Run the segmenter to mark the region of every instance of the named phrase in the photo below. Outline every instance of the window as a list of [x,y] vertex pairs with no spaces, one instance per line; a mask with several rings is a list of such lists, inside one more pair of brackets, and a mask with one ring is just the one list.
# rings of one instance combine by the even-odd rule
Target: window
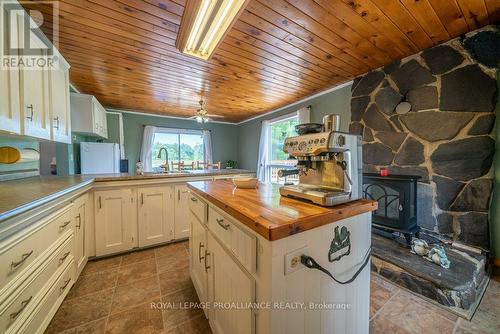
[[165,154],[162,152],[161,158],[158,158],[158,154],[161,147],[165,147],[168,150],[169,162],[177,163],[183,161],[185,165],[189,166],[194,162],[201,161],[205,162],[205,151],[203,135],[202,131],[190,130],[164,129],[158,129],[155,133],[153,139],[153,146],[151,151],[152,165],[153,170],[158,170],[160,166],[165,163]]
[[268,158],[266,159],[268,163],[266,167],[268,170],[268,174],[272,183],[298,183],[298,175],[294,175],[283,178],[278,178],[278,171],[282,169],[293,169],[296,164],[296,160],[288,159],[288,155],[283,152],[283,146],[284,142],[287,137],[296,136],[295,127],[299,122],[298,117],[294,112],[294,115],[274,120],[270,122],[268,139],[269,138]]

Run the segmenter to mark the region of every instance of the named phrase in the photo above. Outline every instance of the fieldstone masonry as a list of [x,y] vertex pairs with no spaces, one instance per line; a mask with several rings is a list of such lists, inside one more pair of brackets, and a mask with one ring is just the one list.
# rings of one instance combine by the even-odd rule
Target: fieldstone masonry
[[[363,136],[364,145],[363,152],[365,172],[376,172],[386,166],[391,174],[410,174],[423,176],[418,188],[419,214],[419,223],[421,227],[473,246],[489,249],[488,220],[488,211],[493,181],[492,165],[495,143],[492,133],[495,121],[494,112],[498,97],[496,77],[498,61],[495,67],[491,55],[500,54],[500,34],[497,27],[489,26],[368,73],[354,81],[352,89],[350,132]],[[395,112],[396,106],[404,100],[413,106],[409,113],[400,115]]]

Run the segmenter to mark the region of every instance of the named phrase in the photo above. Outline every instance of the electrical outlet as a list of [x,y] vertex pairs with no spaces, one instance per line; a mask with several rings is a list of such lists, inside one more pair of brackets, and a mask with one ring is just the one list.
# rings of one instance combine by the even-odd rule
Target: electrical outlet
[[293,251],[285,255],[285,275],[291,274],[292,273],[298,270],[305,268],[305,266],[301,263],[300,259],[302,254],[308,255],[308,251],[307,247],[303,247],[301,248]]

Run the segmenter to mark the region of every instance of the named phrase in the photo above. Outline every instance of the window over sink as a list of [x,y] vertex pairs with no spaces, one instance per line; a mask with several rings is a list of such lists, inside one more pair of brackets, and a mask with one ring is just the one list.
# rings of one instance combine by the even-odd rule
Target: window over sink
[[169,162],[176,164],[183,161],[185,166],[191,166],[194,162],[195,166],[198,161],[205,162],[204,144],[203,139],[203,134],[180,133],[158,132],[154,134],[152,153],[152,164],[153,170],[159,170],[161,165],[165,164],[165,156],[163,151],[160,159],[158,158],[158,154],[161,147],[165,147],[168,150]]

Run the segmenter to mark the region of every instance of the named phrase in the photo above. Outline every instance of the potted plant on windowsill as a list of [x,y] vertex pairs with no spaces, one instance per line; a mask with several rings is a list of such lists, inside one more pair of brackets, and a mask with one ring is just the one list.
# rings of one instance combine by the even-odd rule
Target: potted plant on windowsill
[[227,160],[226,163],[226,169],[236,169],[237,167],[237,162],[233,160]]

